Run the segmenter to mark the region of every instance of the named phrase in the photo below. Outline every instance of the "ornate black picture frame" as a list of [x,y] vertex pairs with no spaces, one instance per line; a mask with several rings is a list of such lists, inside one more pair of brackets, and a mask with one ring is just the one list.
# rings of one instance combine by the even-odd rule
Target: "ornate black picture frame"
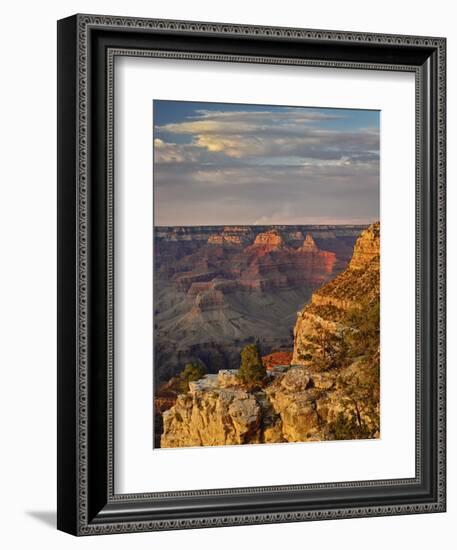
[[[445,511],[445,114],[446,106],[445,69],[446,41],[442,38],[283,28],[87,15],[77,15],[58,21],[58,495],[58,528],[71,534],[83,535],[346,518]],[[300,485],[158,493],[115,494],[113,479],[113,236],[113,59],[121,55],[167,57],[177,59],[215,60],[223,63],[238,62],[414,72],[416,92],[416,472],[415,478]]]

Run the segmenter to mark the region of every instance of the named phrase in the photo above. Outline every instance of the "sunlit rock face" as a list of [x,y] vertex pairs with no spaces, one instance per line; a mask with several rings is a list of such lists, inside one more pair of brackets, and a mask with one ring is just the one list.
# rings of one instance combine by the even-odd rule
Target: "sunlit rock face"
[[254,251],[258,254],[266,253],[284,248],[285,244],[284,239],[280,232],[276,229],[273,229],[266,232],[260,233],[257,235],[252,245],[246,249],[246,252]]
[[313,361],[314,354],[313,350],[317,347],[316,340],[321,339],[341,331],[340,321],[349,310],[362,308],[373,301],[379,301],[380,285],[380,223],[375,223],[361,233],[354,246],[354,252],[347,268],[330,282],[313,292],[311,303],[307,305],[299,312],[294,330],[294,352],[292,362],[296,364],[310,365]]
[[214,234],[209,236],[207,242],[210,245],[223,245],[242,246],[243,242],[242,237],[236,234],[229,234],[225,233],[219,234]]
[[366,268],[372,260],[379,259],[380,253],[380,222],[373,224],[365,231],[361,235],[356,242],[353,255],[349,265],[349,268],[354,270]]
[[[208,375],[203,379],[189,384],[189,393],[179,395],[174,405],[163,413],[163,432],[160,442],[160,447],[182,447],[232,445],[267,443],[286,443],[320,441],[334,438],[328,428],[343,414],[351,419],[356,405],[348,404],[346,385],[356,379],[364,383],[365,371],[355,364],[339,373],[326,373],[312,372],[305,367],[292,366],[285,372],[270,373],[269,381],[263,389],[253,392],[248,391],[241,386],[232,370],[229,376]],[[361,419],[371,431],[371,437],[379,437],[377,419],[379,408],[374,416],[372,411],[360,410]]]
[[163,414],[163,434],[161,438],[161,447],[213,446],[220,445],[235,445],[259,442],[261,415],[260,408],[254,396],[243,389],[235,386],[231,387],[229,383],[221,386],[216,375],[208,375],[204,379],[190,384],[189,392],[179,396],[175,405]]
[[305,239],[301,248],[302,249],[300,250],[313,252],[318,250],[318,248],[312,236],[313,235],[307,234]]

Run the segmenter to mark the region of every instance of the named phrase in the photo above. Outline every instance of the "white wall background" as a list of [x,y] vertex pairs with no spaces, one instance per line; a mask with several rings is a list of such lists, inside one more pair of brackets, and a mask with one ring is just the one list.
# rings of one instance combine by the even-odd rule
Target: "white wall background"
[[[347,1],[296,2],[289,0],[278,2],[234,0],[230,2],[171,0],[165,2],[104,0],[54,1],[45,2],[19,1],[3,6],[0,37],[2,56],[1,119],[1,193],[0,211],[2,263],[0,273],[1,372],[0,393],[1,443],[0,464],[0,542],[4,548],[75,548],[120,548],[183,547],[187,549],[248,547],[278,548],[287,545],[358,550],[409,547],[421,550],[435,546],[452,547],[457,519],[457,406],[453,396],[457,389],[456,361],[457,251],[457,198],[455,189],[457,133],[456,107],[457,89],[457,35],[452,1],[386,0],[378,3]],[[447,514],[215,529],[77,539],[55,531],[56,404],[56,131],[56,20],[76,12],[96,13],[364,31],[448,36],[448,250],[449,282],[455,282],[448,290],[449,313],[448,390],[449,501]]]

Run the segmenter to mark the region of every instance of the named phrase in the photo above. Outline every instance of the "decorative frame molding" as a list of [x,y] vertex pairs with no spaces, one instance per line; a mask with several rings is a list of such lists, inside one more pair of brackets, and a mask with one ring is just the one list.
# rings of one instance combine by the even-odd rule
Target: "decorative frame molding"
[[[59,152],[59,222],[58,453],[58,529],[80,535],[359,517],[445,511],[445,108],[445,38],[440,38],[299,29],[87,15],[78,15],[59,21]],[[416,478],[356,482],[159,493],[115,494],[113,480],[113,185],[114,58],[122,55],[204,60],[415,72],[416,89],[416,349]],[[213,51],[204,51],[199,41],[203,36],[212,38]],[[329,496],[319,506],[311,497],[318,491]],[[275,495],[290,497],[290,505],[275,504]],[[212,512],[198,512],[202,501],[212,504]],[[354,495],[361,495],[360,505],[350,505]],[[392,51],[399,62],[392,62]],[[246,53],[232,52],[244,48]],[[101,435],[100,424],[106,428]]]

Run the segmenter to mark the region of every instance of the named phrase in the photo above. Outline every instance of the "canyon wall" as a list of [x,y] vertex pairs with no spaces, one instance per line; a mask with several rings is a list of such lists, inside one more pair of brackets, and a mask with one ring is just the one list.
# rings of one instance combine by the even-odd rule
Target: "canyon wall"
[[[300,310],[295,321],[293,353],[273,353],[264,358],[267,373],[262,383],[252,389],[241,382],[236,370],[222,370],[217,374],[210,374],[197,381],[189,383],[189,390],[177,396],[173,406],[163,413],[163,433],[160,440],[161,447],[172,447],[260,443],[295,442],[342,439],[377,438],[380,434],[379,407],[379,296],[380,230],[378,222],[363,231],[355,243],[353,255],[346,269],[329,282],[313,292],[311,301]],[[256,244],[263,247],[268,243],[263,236]],[[275,238],[275,246],[285,245]],[[314,249],[314,244],[308,239],[308,246]]]
[[298,314],[294,330],[294,350],[292,363],[305,366],[316,365],[318,359],[322,359],[322,341],[334,339],[338,332],[344,330],[342,325],[346,321],[349,313],[375,305],[379,305],[380,281],[380,227],[378,223],[372,225],[362,233],[355,243],[353,255],[347,269],[327,284],[313,292],[310,304],[305,306]]
[[154,231],[154,366],[155,381],[161,383],[178,373],[188,361],[199,360],[206,365],[208,372],[214,373],[221,369],[238,367],[240,350],[247,343],[258,339],[265,353],[291,350],[293,343],[292,330],[297,310],[310,299],[312,291],[326,282],[347,266],[357,236],[362,228],[355,226],[310,226],[252,226],[156,227]]

